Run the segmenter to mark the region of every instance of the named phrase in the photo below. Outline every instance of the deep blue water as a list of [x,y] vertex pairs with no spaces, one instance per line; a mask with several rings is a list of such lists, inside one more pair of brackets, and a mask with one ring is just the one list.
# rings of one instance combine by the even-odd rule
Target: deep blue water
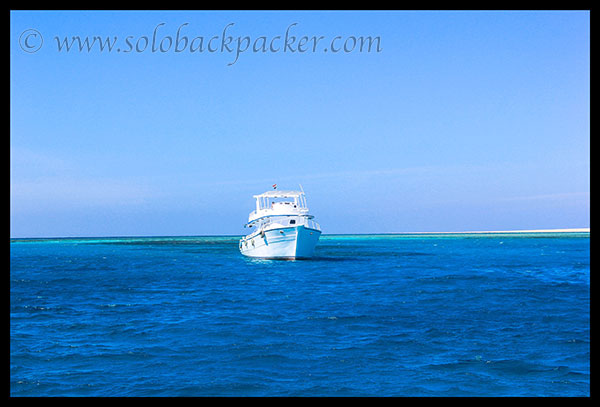
[[252,260],[239,255],[236,237],[126,238],[11,240],[10,293],[10,395],[15,396],[539,396],[590,396],[590,237],[586,234],[322,236],[314,260],[296,261]]

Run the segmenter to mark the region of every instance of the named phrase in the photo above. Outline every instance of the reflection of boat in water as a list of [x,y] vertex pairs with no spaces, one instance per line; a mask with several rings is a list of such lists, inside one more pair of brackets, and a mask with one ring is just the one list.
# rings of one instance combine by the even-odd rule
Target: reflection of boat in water
[[256,210],[250,213],[248,222],[244,227],[256,228],[253,232],[240,240],[239,247],[242,254],[250,257],[292,259],[312,257],[321,232],[320,227],[309,213],[304,192],[298,191],[280,191],[274,190],[253,196],[256,200]]

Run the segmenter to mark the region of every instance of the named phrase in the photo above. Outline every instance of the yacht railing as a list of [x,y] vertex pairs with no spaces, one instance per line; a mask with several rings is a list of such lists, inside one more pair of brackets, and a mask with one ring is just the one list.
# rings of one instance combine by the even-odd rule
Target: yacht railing
[[307,218],[305,218],[305,225],[306,227],[320,231],[321,231],[320,225],[316,222]]
[[297,224],[291,224],[296,226],[303,225],[309,228],[321,231],[320,225],[312,219],[312,216],[308,215],[280,215],[278,216],[271,216],[265,217],[259,220],[251,222],[246,225],[254,225],[262,229],[269,226],[274,223],[279,223],[286,226],[290,225],[289,221],[286,221],[287,218],[301,219]]

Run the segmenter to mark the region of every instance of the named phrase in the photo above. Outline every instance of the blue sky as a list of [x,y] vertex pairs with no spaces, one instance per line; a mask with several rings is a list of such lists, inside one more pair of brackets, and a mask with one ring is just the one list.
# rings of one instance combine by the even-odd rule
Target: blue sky
[[[374,233],[590,227],[590,12],[160,12],[11,12],[11,165],[11,237],[240,234],[254,203],[251,195],[267,191],[274,182],[286,190],[304,186],[310,207],[326,233]],[[242,52],[234,62],[236,52],[184,52],[134,50],[140,37],[175,40],[178,28],[181,36],[225,37],[254,39],[292,36],[324,37],[314,52]],[[132,52],[58,50],[56,38],[117,37],[116,46]],[[349,37],[380,37],[381,52],[330,52],[331,39],[339,36],[338,49]],[[44,38],[36,52],[25,52],[24,47],[36,45],[37,36],[22,42],[31,28]],[[282,38],[273,43],[284,48]]]

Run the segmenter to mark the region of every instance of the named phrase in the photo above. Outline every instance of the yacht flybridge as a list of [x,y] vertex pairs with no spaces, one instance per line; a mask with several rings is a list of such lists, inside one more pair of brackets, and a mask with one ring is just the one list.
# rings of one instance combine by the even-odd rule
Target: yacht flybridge
[[320,226],[313,220],[314,216],[310,215],[305,196],[304,191],[283,191],[274,190],[253,196],[256,201],[256,209],[250,213],[248,223],[243,227],[254,228],[254,231],[240,240],[239,247],[242,254],[251,257],[288,259],[307,258],[313,256],[315,247],[321,234]]

